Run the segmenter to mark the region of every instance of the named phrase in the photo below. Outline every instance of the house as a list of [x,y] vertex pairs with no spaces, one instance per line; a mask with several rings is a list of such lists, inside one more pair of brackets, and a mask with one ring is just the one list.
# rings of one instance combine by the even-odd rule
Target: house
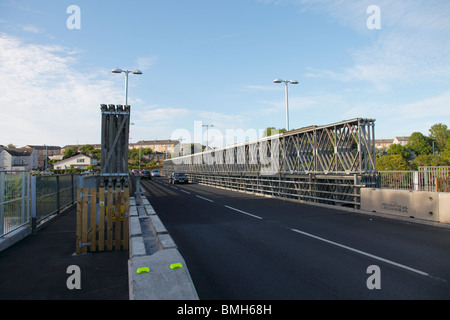
[[128,145],[130,149],[149,148],[155,153],[157,152],[169,154],[167,153],[173,153],[175,150],[175,146],[181,143],[177,140],[143,140],[145,141],[140,141],[136,143]]
[[389,148],[391,144],[393,144],[394,139],[375,139],[375,147],[378,149],[387,149]]
[[401,137],[396,137],[393,142],[393,144],[401,144],[399,145],[405,146],[407,145],[409,141],[409,137],[403,136]]
[[393,139],[375,139],[375,147],[378,149],[387,149],[393,144],[399,144],[403,146],[405,146],[407,145],[409,141],[409,137],[401,136],[403,137],[396,137]]
[[45,168],[48,163],[50,156],[59,155],[61,154],[61,147],[57,146],[36,145],[27,145],[26,148],[31,148],[36,150],[38,154],[38,168],[42,168],[43,170],[47,169]]
[[31,148],[4,148],[0,153],[0,169],[8,171],[26,171],[33,170],[38,168],[38,154],[36,150]]
[[90,165],[97,165],[97,159],[94,158],[87,155],[81,154],[79,154],[74,156],[55,163],[53,165],[53,169],[67,169],[74,168],[85,169]]

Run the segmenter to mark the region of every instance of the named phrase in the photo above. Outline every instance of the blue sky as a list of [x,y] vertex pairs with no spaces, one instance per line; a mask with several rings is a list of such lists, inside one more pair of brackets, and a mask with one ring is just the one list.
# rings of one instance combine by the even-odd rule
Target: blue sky
[[[272,83],[275,78],[299,80],[299,85],[289,86],[290,129],[313,125],[323,125],[353,118],[374,118],[376,139],[407,136],[416,131],[428,134],[428,129],[435,123],[450,124],[450,2],[446,0],[421,1],[407,0],[386,1],[276,0],[202,0],[126,1],[0,0],[0,144],[38,144],[57,145],[99,143],[101,122],[100,104],[124,104],[124,74],[111,74],[113,68],[131,69],[140,68],[144,75],[129,75],[129,103],[132,107],[131,142],[155,139],[183,139],[206,144],[206,133],[196,134],[200,124],[213,124],[208,133],[209,145],[218,146],[228,144],[219,137],[228,131],[247,133],[236,137],[235,141],[249,139],[249,132],[259,132],[269,126],[285,128],[285,94],[283,85]],[[65,21],[72,16],[66,10],[71,4],[80,7],[80,29],[69,29]],[[380,7],[380,29],[368,29],[367,20],[372,16],[366,10],[371,4]]]

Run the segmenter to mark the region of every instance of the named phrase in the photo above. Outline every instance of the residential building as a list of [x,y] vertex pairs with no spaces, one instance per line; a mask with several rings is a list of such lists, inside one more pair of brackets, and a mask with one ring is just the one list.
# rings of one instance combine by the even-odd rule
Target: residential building
[[53,169],[67,169],[74,168],[85,169],[90,165],[97,165],[97,159],[94,158],[87,155],[81,154],[79,154],[74,156],[55,163],[53,165]]
[[399,145],[405,146],[407,145],[409,141],[409,137],[403,136],[401,137],[396,137],[393,142],[393,144],[401,144]]
[[10,171],[26,171],[33,170],[38,168],[38,154],[36,150],[31,148],[4,148],[0,153],[0,169]]
[[378,149],[387,149],[393,144],[399,144],[403,146],[405,146],[407,145],[409,141],[409,137],[401,136],[403,137],[396,137],[393,139],[375,139],[375,147]]
[[131,143],[129,146],[130,149],[149,148],[154,152],[164,153],[168,154],[169,153],[173,153],[175,150],[175,146],[177,146],[180,142],[177,140],[144,140],[136,143]]
[[393,144],[394,139],[375,139],[375,147],[378,149],[387,149],[389,148],[391,144]]
[[36,150],[38,154],[38,168],[45,170],[49,160],[50,156],[59,155],[61,154],[61,147],[57,146],[36,145],[27,145],[26,148],[32,148]]

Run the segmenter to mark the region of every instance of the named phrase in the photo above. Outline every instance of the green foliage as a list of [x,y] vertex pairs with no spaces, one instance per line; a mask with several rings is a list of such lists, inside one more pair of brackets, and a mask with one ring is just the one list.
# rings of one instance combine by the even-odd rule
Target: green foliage
[[409,138],[409,142],[405,147],[398,144],[391,145],[387,151],[380,150],[376,149],[376,158],[377,170],[384,171],[392,170],[396,171],[401,170],[415,170],[421,166],[450,166],[450,131],[445,124],[439,123],[434,125],[429,129],[430,133],[429,137],[425,136],[419,132],[413,132]]
[[433,151],[432,146],[432,142],[431,138],[425,137],[422,133],[418,132],[414,132],[409,138],[409,142],[406,147],[413,151],[416,155],[427,155],[432,154]]
[[410,154],[408,151],[408,149],[399,144],[392,144],[387,151],[388,155],[399,155],[403,157],[403,158],[407,160],[410,158]]
[[413,163],[413,167],[418,168],[416,167],[423,166],[448,166],[450,165],[450,161],[449,161],[442,157],[437,155],[419,155],[414,159]]
[[381,171],[392,171],[411,170],[412,168],[409,164],[407,160],[405,158],[398,154],[395,154],[391,155],[385,155],[377,159],[376,160],[376,165],[378,170]]
[[78,152],[80,152],[82,154],[89,155],[93,152],[94,148],[92,145],[91,145],[88,144],[84,145],[78,148]]
[[76,147],[70,147],[66,149],[64,153],[64,159],[69,158],[77,154],[78,150],[78,148]]
[[269,127],[265,129],[263,133],[263,137],[267,137],[273,135],[281,133],[286,132],[286,129],[277,129],[274,127]]
[[430,131],[430,137],[434,142],[435,140],[435,147],[436,147],[438,151],[443,151],[446,147],[450,138],[450,129],[449,131],[447,125],[440,123],[439,123],[432,126],[429,131]]

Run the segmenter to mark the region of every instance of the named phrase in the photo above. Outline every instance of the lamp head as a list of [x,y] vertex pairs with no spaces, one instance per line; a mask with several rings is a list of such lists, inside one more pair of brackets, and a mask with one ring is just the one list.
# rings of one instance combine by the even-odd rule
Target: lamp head
[[113,69],[112,72],[113,73],[122,73],[123,71],[123,70],[117,67],[118,68]]

